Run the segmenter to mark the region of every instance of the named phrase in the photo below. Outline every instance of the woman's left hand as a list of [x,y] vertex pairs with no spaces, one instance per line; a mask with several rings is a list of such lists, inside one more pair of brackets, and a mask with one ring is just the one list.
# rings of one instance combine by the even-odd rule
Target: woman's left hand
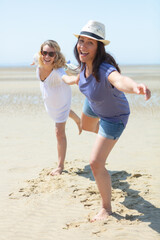
[[137,84],[137,86],[135,90],[137,94],[145,95],[145,100],[149,100],[151,96],[151,92],[147,87],[145,84]]

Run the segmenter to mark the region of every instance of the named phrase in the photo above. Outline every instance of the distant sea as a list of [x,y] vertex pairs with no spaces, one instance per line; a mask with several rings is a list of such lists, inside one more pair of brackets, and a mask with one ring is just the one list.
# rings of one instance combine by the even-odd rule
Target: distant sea
[[[39,107],[43,105],[41,94],[39,88],[38,80],[36,79],[35,66],[27,67],[16,67],[0,67],[0,106],[1,110],[7,108],[18,106],[26,106],[26,109],[32,105],[34,107],[38,106]],[[140,96],[132,94],[126,94],[128,100],[130,104],[131,108],[137,111],[151,111],[152,113],[160,110],[160,65],[124,65],[120,67],[123,75],[126,75],[132,78],[137,82],[142,82],[146,84],[150,88],[152,92],[152,96],[149,101],[145,101],[143,96]],[[72,101],[73,105],[82,104],[84,99],[83,95],[79,91],[77,86],[72,86]],[[25,87],[23,87],[24,83],[26,83]],[[31,87],[33,83],[34,87]]]

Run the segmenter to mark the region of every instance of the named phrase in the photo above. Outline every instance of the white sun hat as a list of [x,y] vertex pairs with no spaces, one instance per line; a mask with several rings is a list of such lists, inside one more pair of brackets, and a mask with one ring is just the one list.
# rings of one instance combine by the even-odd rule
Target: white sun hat
[[82,29],[80,33],[81,34],[74,34],[75,37],[79,38],[79,36],[82,36],[90,38],[95,40],[100,41],[105,45],[107,45],[111,42],[107,40],[105,40],[105,28],[104,24],[101,23],[96,21],[90,20]]

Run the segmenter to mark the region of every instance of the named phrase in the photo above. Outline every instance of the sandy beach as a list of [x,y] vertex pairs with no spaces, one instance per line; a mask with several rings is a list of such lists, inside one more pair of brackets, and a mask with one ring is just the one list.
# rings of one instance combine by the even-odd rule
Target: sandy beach
[[[0,151],[0,227],[0,240],[64,240],[68,239],[85,240],[91,239],[112,240],[160,240],[160,66],[122,66],[122,73],[132,77],[136,82],[144,82],[152,90],[152,98],[147,102],[140,96],[127,95],[131,109],[131,113],[128,124],[122,136],[110,156],[106,166],[111,175],[112,183],[112,199],[113,215],[106,221],[90,223],[90,219],[100,210],[100,198],[89,164],[90,154],[96,135],[92,133],[84,132],[79,136],[77,127],[71,119],[67,120],[66,131],[68,144],[65,168],[62,175],[53,177],[49,175],[50,171],[57,166],[57,159],[56,140],[54,132],[54,123],[45,111],[41,97],[38,81],[35,77],[35,68],[0,68],[0,124],[1,128]],[[72,108],[80,117],[84,98],[79,91],[77,86],[72,86]]]

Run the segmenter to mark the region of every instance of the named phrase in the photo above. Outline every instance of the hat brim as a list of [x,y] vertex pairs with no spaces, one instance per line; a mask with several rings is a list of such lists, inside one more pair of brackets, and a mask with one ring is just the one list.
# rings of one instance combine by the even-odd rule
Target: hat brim
[[108,40],[100,40],[90,36],[83,34],[78,34],[80,35],[74,34],[73,35],[78,38],[80,37],[78,36],[82,36],[90,38],[95,40],[98,41],[102,42],[105,46],[109,44],[111,42]]

